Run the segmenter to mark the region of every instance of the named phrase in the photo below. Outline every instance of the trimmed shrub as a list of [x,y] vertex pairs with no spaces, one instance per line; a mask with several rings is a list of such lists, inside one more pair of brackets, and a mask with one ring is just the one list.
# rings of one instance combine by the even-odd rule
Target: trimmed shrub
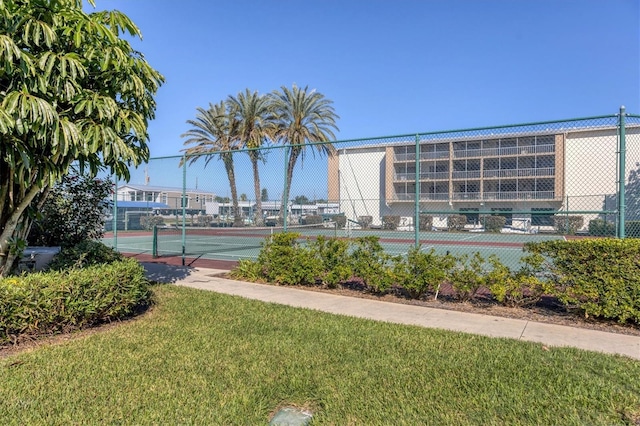
[[453,268],[449,278],[452,286],[455,291],[457,298],[462,301],[468,301],[474,298],[478,291],[485,283],[485,260],[477,251],[470,257],[466,254],[457,258],[457,265]]
[[318,236],[315,241],[310,241],[310,247],[314,252],[321,266],[320,279],[324,285],[333,289],[353,276],[353,272],[349,260],[349,241],[336,238],[327,238],[323,236]]
[[142,266],[135,259],[126,259],[110,264],[66,271],[54,271],[29,274],[0,280],[0,343],[17,340],[23,337],[31,337],[61,332],[126,318],[149,306],[151,302],[151,292]]
[[323,221],[322,216],[318,215],[308,215],[301,219],[301,224],[306,225],[317,224],[321,224]]
[[438,255],[433,248],[428,252],[423,252],[421,246],[417,247],[413,246],[409,251],[406,259],[400,258],[396,260],[393,269],[394,281],[403,288],[404,288],[411,298],[416,299],[420,298],[428,292],[435,292],[445,280],[447,280],[452,269],[455,264],[455,258],[450,255]]
[[396,230],[398,227],[400,223],[401,217],[399,216],[392,215],[382,216],[382,228],[388,230]]
[[604,219],[596,219],[589,221],[588,225],[589,235],[594,236],[614,236],[616,231],[615,227],[615,223],[603,220]]
[[543,255],[552,261],[546,266],[554,285],[553,294],[570,309],[577,309],[583,312],[586,317],[593,316],[615,319],[622,323],[630,320],[640,324],[640,239],[624,239],[602,238],[581,240],[563,241],[559,240],[525,244],[525,249],[532,253]]
[[640,237],[640,221],[638,220],[626,220],[625,223],[625,236],[629,237],[638,238]]
[[343,214],[339,214],[341,215],[337,215],[333,216],[331,220],[335,222],[337,227],[337,228],[342,229],[346,226],[347,217]]
[[467,217],[464,215],[449,215],[447,218],[447,227],[449,231],[460,231],[464,229],[464,227],[467,223]]
[[362,228],[365,229],[371,228],[370,227],[374,217],[371,216],[358,216],[357,220]]
[[354,276],[360,278],[368,290],[375,293],[384,293],[390,288],[393,282],[393,274],[390,266],[392,259],[389,255],[385,253],[379,242],[379,238],[375,236],[357,237],[353,242],[354,247],[350,255],[351,266]]
[[553,285],[547,281],[537,278],[542,270],[544,259],[540,254],[532,254],[522,258],[521,261],[524,265],[517,271],[512,271],[499,260],[497,256],[491,255],[488,260],[494,269],[488,273],[485,279],[486,283],[494,298],[500,303],[506,306],[515,307],[521,307],[535,304],[540,300],[543,294],[548,294],[552,292]]
[[209,215],[198,215],[197,218],[197,225],[203,227],[209,227],[213,221],[213,216]]
[[500,233],[502,229],[506,223],[506,218],[502,216],[486,216],[482,218],[484,224],[484,228],[486,232],[496,233]]
[[140,219],[140,224],[143,229],[147,230],[151,230],[155,226],[165,225],[164,224],[164,219],[162,216],[154,215],[149,215],[147,216],[141,216]]
[[73,268],[84,268],[90,266],[104,264],[108,264],[124,259],[120,253],[100,242],[87,240],[79,243],[72,247],[68,248],[62,248],[60,252],[55,255],[51,263],[49,264],[48,269],[53,270],[63,270]]
[[423,214],[419,215],[419,230],[422,231],[430,231],[432,230],[433,222],[433,216],[429,215],[421,215]]
[[571,216],[555,215],[553,217],[554,229],[556,233],[570,235],[574,235],[578,229],[582,228],[584,221],[583,216]]
[[321,266],[315,257],[313,251],[309,248],[300,245],[297,241],[301,234],[290,232],[278,233],[266,238],[256,262],[262,267],[262,275],[266,281],[284,285],[299,285],[314,284],[316,280],[321,274]]

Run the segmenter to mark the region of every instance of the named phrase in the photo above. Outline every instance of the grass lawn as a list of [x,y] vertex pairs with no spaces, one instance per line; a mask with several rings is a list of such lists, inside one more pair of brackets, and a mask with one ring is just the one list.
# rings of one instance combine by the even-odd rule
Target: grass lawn
[[313,424],[357,425],[400,424],[576,424],[633,424],[640,419],[640,362],[626,358],[592,353],[569,348],[546,349],[537,344],[374,322],[259,302],[192,289],[166,285],[155,287],[157,306],[144,317],[112,329],[63,344],[47,346],[0,360],[0,424],[188,424],[253,425],[266,424],[273,410],[282,405],[299,405],[315,411]]

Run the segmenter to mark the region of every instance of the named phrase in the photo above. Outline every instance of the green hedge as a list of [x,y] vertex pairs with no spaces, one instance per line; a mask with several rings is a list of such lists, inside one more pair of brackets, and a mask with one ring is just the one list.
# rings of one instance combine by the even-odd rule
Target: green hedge
[[382,216],[382,228],[388,230],[396,230],[398,227],[400,223],[401,218],[400,216],[392,215]]
[[640,323],[640,240],[626,239],[601,238],[569,241],[549,241],[537,243],[529,243],[525,246],[527,251],[539,254],[551,259],[548,272],[554,283],[553,294],[570,308],[575,308],[583,312],[586,317],[593,316],[615,319],[620,322],[633,321]]
[[151,294],[143,268],[135,259],[127,259],[110,264],[66,271],[53,271],[0,279],[0,344],[26,337],[52,334],[125,318],[132,315],[149,306],[151,299]]
[[584,225],[584,220],[583,216],[573,216],[555,215],[553,218],[554,229],[556,233],[562,234],[573,235]]
[[77,244],[73,247],[63,248],[59,253],[55,255],[52,261],[47,268],[51,270],[63,270],[71,268],[82,268],[95,265],[103,264],[107,264],[124,259],[120,253],[100,242],[96,241],[87,240]]
[[449,215],[447,219],[447,227],[449,231],[460,231],[464,229],[464,227],[467,223],[467,217],[464,215],[459,215],[455,214],[453,215]]
[[419,230],[422,231],[430,231],[432,230],[433,222],[433,216],[420,214],[419,217]]
[[525,244],[527,255],[523,257],[519,270],[511,270],[494,255],[486,259],[476,253],[459,256],[437,254],[434,250],[423,252],[421,247],[410,247],[407,256],[391,256],[385,253],[376,236],[362,237],[350,240],[320,237],[300,243],[300,234],[286,233],[267,237],[257,261],[243,260],[231,273],[235,278],[289,285],[324,285],[330,287],[358,283],[363,290],[383,295],[389,291],[400,292],[412,298],[422,298],[431,293],[436,299],[442,284],[450,284],[458,300],[466,301],[476,298],[480,288],[489,289],[495,301],[508,306],[522,306],[534,304],[544,295],[555,296],[571,310],[590,316],[614,319],[620,322],[640,322],[640,239],[596,239],[565,241],[560,240]]
[[615,223],[603,220],[604,219],[595,219],[590,221],[588,225],[589,235],[594,236],[614,236],[616,232]]
[[485,230],[492,233],[500,233],[506,223],[506,217],[502,216],[486,216],[482,218]]

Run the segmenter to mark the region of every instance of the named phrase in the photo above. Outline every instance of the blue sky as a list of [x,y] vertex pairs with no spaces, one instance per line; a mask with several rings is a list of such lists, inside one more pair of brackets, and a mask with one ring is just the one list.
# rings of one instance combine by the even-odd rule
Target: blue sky
[[158,93],[157,119],[149,127],[152,157],[177,155],[184,145],[180,135],[189,129],[185,121],[195,117],[196,107],[218,102],[247,88],[265,93],[294,83],[316,89],[333,101],[338,116],[338,140],[560,119],[616,113],[622,104],[629,112],[640,113],[640,3],[636,0],[385,0],[352,1],[326,0],[181,0],[96,0],[98,9],[117,9],[127,14],[140,28],[145,39],[134,44],[168,80]]
[[470,0],[428,1],[248,0],[97,0],[97,9],[118,9],[129,16],[143,31],[144,41],[134,44],[154,67],[164,74],[167,81],[158,94],[157,118],[150,127],[152,157],[178,154],[183,145],[180,137],[188,128],[185,122],[195,116],[196,107],[218,102],[247,88],[265,93],[294,83],[316,89],[332,100],[339,117],[337,139],[346,139],[578,117],[615,113],[622,104],[631,112],[640,113],[640,3],[636,0]]

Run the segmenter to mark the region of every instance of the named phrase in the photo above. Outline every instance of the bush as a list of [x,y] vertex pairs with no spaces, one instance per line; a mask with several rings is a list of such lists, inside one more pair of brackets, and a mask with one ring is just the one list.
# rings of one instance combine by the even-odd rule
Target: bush
[[324,221],[323,220],[322,216],[318,215],[308,215],[301,219],[301,224],[311,225],[312,224],[320,224]]
[[538,277],[542,269],[544,258],[538,254],[532,254],[522,258],[521,261],[524,265],[517,271],[512,271],[499,260],[497,256],[493,255],[489,257],[489,263],[493,266],[493,270],[489,272],[485,278],[486,283],[494,298],[501,304],[512,307],[521,307],[535,304],[541,299],[542,295],[551,293],[553,288],[552,284]]
[[357,220],[360,225],[363,229],[367,229],[370,228],[373,218],[372,216],[358,216]]
[[589,221],[588,225],[589,235],[594,236],[614,236],[616,232],[615,225],[613,222],[606,221],[602,219],[596,219]]
[[209,215],[198,215],[197,218],[197,225],[201,227],[209,227],[213,221],[213,216]]
[[575,235],[578,229],[582,228],[584,221],[583,216],[573,216],[555,215],[553,217],[554,229],[556,233],[570,235]]
[[467,223],[467,217],[464,215],[450,215],[447,219],[447,227],[449,231],[460,231],[464,229],[464,227]]
[[267,281],[279,284],[288,285],[299,285],[314,284],[316,280],[321,274],[321,266],[315,257],[313,251],[309,248],[299,245],[297,241],[301,234],[290,232],[278,233],[266,238],[256,262],[262,267],[262,275]]
[[58,271],[35,273],[0,280],[0,343],[17,340],[23,337],[44,335],[77,329],[93,325],[122,319],[132,315],[151,304],[151,294],[143,268],[135,259],[126,259],[107,265],[95,266],[80,270]]
[[30,245],[71,247],[85,240],[94,240],[103,237],[105,212],[111,205],[110,198],[113,186],[111,182],[80,174],[71,174],[63,177],[62,181],[51,189],[43,205],[39,210],[27,239]]
[[53,260],[49,265],[48,269],[53,270],[63,270],[71,268],[82,268],[95,265],[112,263],[124,259],[120,253],[100,242],[96,241],[83,241],[72,247],[62,248],[60,252],[54,256]]
[[358,237],[353,241],[354,247],[350,255],[351,267],[354,275],[362,280],[367,289],[375,293],[384,293],[390,288],[393,282],[393,275],[390,266],[392,259],[389,255],[385,253],[379,242],[379,238],[375,236]]
[[485,216],[483,218],[484,228],[486,232],[496,233],[500,233],[502,229],[506,223],[506,218],[502,216]]
[[401,217],[399,216],[392,215],[382,216],[382,228],[388,230],[395,230],[399,227]]
[[462,301],[468,301],[475,297],[478,291],[485,283],[485,260],[477,251],[470,257],[466,254],[457,258],[457,265],[452,270],[450,277],[451,284],[456,293],[456,297]]
[[632,239],[624,239],[603,238],[567,241],[557,240],[525,244],[525,250],[542,255],[550,259],[547,269],[554,285],[553,294],[569,308],[574,308],[584,312],[585,317],[594,316],[615,319],[622,323],[630,320],[640,324],[640,240]]
[[323,236],[318,236],[315,241],[310,243],[310,247],[314,252],[321,266],[320,280],[325,285],[333,289],[353,276],[353,271],[349,261],[349,241],[335,238],[327,238]]
[[164,219],[162,216],[154,215],[149,215],[145,216],[141,216],[140,219],[140,224],[142,228],[143,229],[148,230],[152,230],[155,226],[159,226],[164,225]]
[[334,221],[335,222],[338,229],[343,229],[346,225],[347,218],[346,217],[344,214],[339,214],[341,215],[336,215],[332,217],[332,221]]
[[636,220],[626,220],[625,223],[625,236],[630,237],[636,238],[640,237],[640,221]]
[[450,255],[438,255],[433,248],[427,253],[423,252],[421,247],[413,246],[409,251],[406,259],[397,259],[393,269],[394,279],[396,283],[406,290],[411,298],[418,299],[430,291],[435,292],[444,281],[448,279],[451,270],[455,264],[455,259]]
[[433,226],[433,216],[427,215],[421,215],[423,214],[419,215],[419,230],[422,231],[431,231]]

